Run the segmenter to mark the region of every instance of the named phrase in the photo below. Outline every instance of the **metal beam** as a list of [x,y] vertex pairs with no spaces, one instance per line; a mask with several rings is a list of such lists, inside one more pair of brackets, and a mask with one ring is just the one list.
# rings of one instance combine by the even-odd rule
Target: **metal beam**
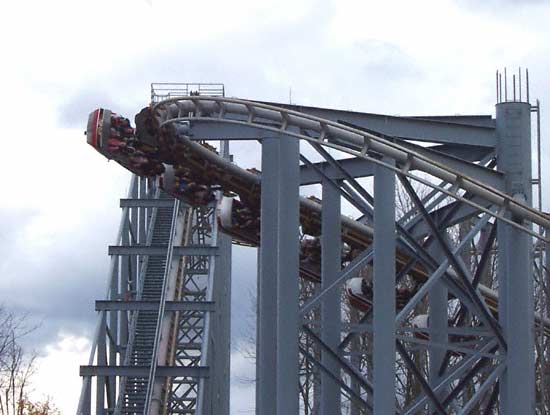
[[258,309],[257,330],[256,391],[256,413],[260,415],[275,415],[277,411],[277,385],[276,381],[277,369],[277,354],[276,350],[277,336],[277,301],[278,233],[278,209],[279,177],[277,173],[279,166],[279,143],[277,138],[264,138],[262,142],[262,171],[261,202],[260,241],[258,267],[257,292]]
[[396,276],[395,265],[396,257],[395,196],[395,177],[394,172],[376,164],[374,179],[374,292],[373,300],[374,342],[373,348],[374,389],[374,414],[389,414],[395,412],[396,346],[395,320],[396,306]]
[[452,155],[443,153],[431,148],[425,147],[411,143],[406,142],[399,140],[399,144],[411,150],[445,166],[451,168],[494,188],[500,190],[504,190],[504,175],[500,172],[466,161]]
[[[470,205],[456,201],[454,201],[448,204],[430,212],[429,214],[435,222],[439,224],[444,223],[444,227],[447,228],[469,219],[481,213],[479,209],[477,209]],[[407,229],[414,237],[419,238],[428,235],[431,231],[429,224],[419,215],[408,223],[406,225]],[[487,201],[483,201],[476,197],[470,199],[482,205],[489,209],[491,206]]]
[[150,199],[141,198],[137,199],[120,199],[120,207],[123,208],[127,207],[132,208],[146,208],[171,207],[174,205],[174,201],[170,199]]
[[314,107],[292,105],[277,103],[267,103],[329,120],[339,122],[350,123],[374,132],[408,140],[474,145],[493,148],[496,144],[496,138],[494,126],[476,125],[461,118],[454,118],[456,122],[450,122],[453,118],[447,117],[438,119],[428,118],[406,117],[357,112]]
[[[343,170],[337,168],[329,162],[320,162],[316,163],[313,163],[313,166],[303,165],[300,166],[300,185],[307,185],[321,183],[323,179],[323,175],[334,180],[341,180],[346,179],[346,175],[341,171]],[[374,173],[373,164],[366,162],[362,159],[354,158],[344,159],[338,160],[339,165],[351,176],[356,178],[372,176]]]
[[[95,307],[96,311],[156,311],[159,307],[159,303],[154,301],[125,301],[117,300],[113,301],[101,300],[97,300]],[[215,311],[215,303],[206,301],[166,301],[165,306],[165,311],[187,311],[210,312]]]
[[[436,385],[439,379],[439,372],[447,350],[437,346],[436,344],[443,344],[446,346],[448,342],[448,290],[445,282],[439,279],[433,285],[429,292],[428,297],[429,308],[428,312],[429,316],[429,344],[428,348],[429,354],[429,381],[432,388]],[[434,248],[434,257],[440,263],[444,263],[449,264],[449,261],[445,259],[445,255],[437,244]],[[447,233],[443,230],[443,237],[447,240]],[[453,252],[454,256],[457,253]]]
[[[148,246],[126,245],[121,246],[109,246],[108,251],[108,255],[115,255],[128,256],[135,255],[158,256],[166,256],[167,246]],[[194,246],[191,245],[187,246],[173,246],[173,256],[204,256],[219,255],[219,251],[218,247],[213,247],[200,245]]]
[[298,311],[299,288],[298,284],[299,276],[299,141],[286,136],[279,137],[280,148],[278,172],[269,172],[268,174],[279,174],[278,212],[277,308],[277,415],[299,415],[299,402],[298,398],[299,380]]
[[[447,165],[457,168],[465,168],[471,171],[475,178],[477,173],[490,177],[491,182],[495,183],[497,188],[502,185],[502,178],[498,172],[470,163],[473,161],[477,161],[483,158],[490,150],[484,147],[451,145],[434,146],[429,148],[418,146],[412,146],[410,143],[400,140],[400,144],[410,146],[414,149],[420,149],[419,151],[428,156],[432,155],[441,162],[448,162]],[[347,177],[337,168],[330,163],[326,162],[316,162],[312,166],[304,165],[300,166],[300,184],[304,185],[317,184],[321,182],[324,175],[335,180],[342,180]],[[339,165],[346,170],[349,175],[355,178],[368,177],[372,176],[374,172],[372,163],[365,163],[364,160],[357,158],[338,159]]]
[[[324,178],[322,189],[322,205],[323,203],[321,234],[321,270],[322,274],[321,285],[323,289],[328,287],[337,280],[341,270],[341,200],[339,190],[330,180]],[[341,327],[341,294],[340,290],[335,290],[324,298],[321,309],[322,327],[322,340],[335,351],[340,343]],[[321,415],[337,415],[341,413],[341,402],[339,385],[324,371],[321,375]],[[339,371],[337,363],[322,353],[322,364],[335,376],[339,378]]]
[[440,153],[446,154],[469,162],[476,162],[484,160],[492,154],[494,155],[494,150],[490,148],[471,145],[449,144],[442,144],[429,147],[431,150],[436,151]]
[[[499,318],[508,344],[507,363],[506,371],[500,380],[501,393],[500,408],[503,415],[525,414],[530,415],[534,413],[535,400],[534,345],[533,325],[534,321],[532,260],[531,255],[531,238],[523,232],[519,232],[511,226],[499,223],[498,235],[499,257],[499,298],[503,305],[499,305]],[[528,205],[532,204],[531,173],[531,134],[530,103],[505,102],[496,105],[496,115],[499,144],[497,149],[498,161],[498,168],[505,173],[505,191]]]
[[458,275],[464,288],[470,299],[476,306],[478,315],[482,322],[490,327],[493,331],[503,349],[506,349],[506,342],[503,336],[501,327],[489,311],[479,293],[472,285],[469,276],[469,271],[465,269],[464,263],[458,260],[451,250],[447,242],[439,232],[437,225],[430,216],[423,205],[420,199],[411,185],[407,178],[403,176],[399,176],[401,182],[409,195],[417,207],[432,230],[432,234],[441,248],[443,253],[447,258],[449,262]]
[[[115,376],[138,377],[145,377],[149,376],[150,366],[80,366],[80,376]],[[204,367],[168,366],[157,366],[156,373],[156,377],[192,377],[209,378],[209,367]]]
[[192,140],[257,140],[265,136],[265,132],[261,129],[252,127],[245,127],[241,125],[233,124],[221,124],[212,119],[212,121],[203,119],[199,122],[190,121],[190,130],[189,135]]

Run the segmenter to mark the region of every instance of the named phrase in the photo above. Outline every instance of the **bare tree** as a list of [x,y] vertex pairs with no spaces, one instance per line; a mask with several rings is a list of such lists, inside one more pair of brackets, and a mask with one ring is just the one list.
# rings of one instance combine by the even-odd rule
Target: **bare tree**
[[33,402],[28,398],[29,386],[32,377],[36,371],[36,353],[27,353],[21,344],[21,339],[37,327],[29,326],[25,315],[17,316],[0,307],[0,415],[38,415],[42,413],[46,415],[56,413],[50,398],[40,402]]

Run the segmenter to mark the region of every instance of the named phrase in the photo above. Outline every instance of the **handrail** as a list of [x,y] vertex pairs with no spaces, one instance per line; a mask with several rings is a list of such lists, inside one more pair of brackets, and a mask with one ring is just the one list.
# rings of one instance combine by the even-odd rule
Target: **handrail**
[[144,409],[144,415],[148,415],[149,414],[158,363],[158,354],[160,339],[160,335],[163,322],[163,318],[165,310],[165,306],[167,294],[167,282],[172,269],[173,250],[180,207],[180,202],[178,199],[174,199],[174,208],[171,226],[170,237],[167,251],[164,276],[162,288],[162,295],[160,301],[155,334],[155,338],[152,355]]
[[[128,330],[129,334],[128,341],[126,346],[125,357],[123,363],[125,366],[129,365],[135,336],[135,330],[138,318],[139,311],[135,311],[132,315]],[[136,300],[141,300],[143,290],[145,273],[146,273],[149,256],[145,256],[139,273],[139,286],[137,291]],[[149,247],[152,243],[154,225],[156,221],[158,208],[153,208],[149,224],[145,245]],[[123,392],[126,386],[126,377],[121,377],[119,387],[120,393],[118,397],[115,409],[115,415],[121,415],[123,400]],[[153,199],[158,199],[160,195],[160,190],[157,186],[153,195]]]
[[[99,312],[99,318],[95,328],[90,355],[88,361],[88,365],[93,365],[102,325],[106,311],[103,310]],[[79,415],[84,415],[83,405],[84,407],[85,397],[91,379],[90,377],[84,377],[76,413]],[[115,239],[115,244],[121,243],[123,231],[125,223],[128,219],[129,211],[129,207],[124,207],[119,224],[117,235]],[[110,277],[108,280],[107,288],[105,298],[109,298],[111,294],[111,289],[113,280],[115,277],[115,268],[117,259],[114,255],[110,260],[109,273]],[[127,198],[130,198],[136,185],[137,176],[132,174]]]

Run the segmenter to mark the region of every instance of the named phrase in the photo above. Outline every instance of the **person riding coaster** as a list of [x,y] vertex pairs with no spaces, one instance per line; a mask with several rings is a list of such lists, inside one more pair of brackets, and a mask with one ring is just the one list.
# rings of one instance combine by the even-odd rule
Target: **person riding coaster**
[[92,112],[89,116],[86,134],[88,143],[98,151],[110,160],[115,160],[134,173],[141,176],[155,176],[161,174],[164,170],[163,166],[155,157],[156,152],[152,147],[141,144],[135,137],[135,131],[131,126],[129,120],[108,110],[99,108]]
[[188,204],[192,206],[205,206],[212,202],[216,199],[215,192],[216,189],[210,186],[199,184],[189,179],[185,173],[185,170],[179,165],[177,169],[170,165],[165,165],[162,177],[162,186],[163,190],[174,197],[184,200]]
[[[346,283],[346,292],[349,301],[352,306],[366,313],[370,313],[373,306],[373,284],[368,278],[360,277],[350,278]],[[396,287],[396,306],[397,310],[404,308],[407,303],[414,294],[415,290],[407,288]]]
[[[162,127],[149,125],[149,128],[137,133],[137,137],[128,137],[129,121],[116,115],[98,113],[95,118],[91,115],[92,125],[95,119],[104,119],[106,128],[114,128],[116,141],[110,141],[111,153],[101,148],[101,152],[109,158],[114,158],[124,166],[139,175],[151,175],[162,174],[163,189],[174,197],[179,198],[193,206],[207,205],[215,200],[215,189],[226,180],[227,172],[205,155],[216,151],[213,147],[205,143],[194,142],[186,136],[187,126],[170,124]],[[230,226],[220,226],[223,231],[234,236],[236,240],[255,246],[259,245],[260,219],[258,192],[252,191],[247,183],[247,192],[242,193],[244,183],[233,181],[224,184],[230,186],[225,193],[240,195],[238,199],[230,198],[229,221]],[[303,234],[310,236],[302,238],[300,249],[300,277],[318,283],[321,279],[320,254],[320,243],[316,237],[320,237],[320,212],[304,211],[302,205],[300,214]],[[342,263],[349,261],[349,256],[354,256],[363,249],[351,234],[345,231],[349,244],[344,245]],[[363,309],[370,309],[368,297],[367,298],[359,302]],[[260,178],[260,171],[250,169],[247,174]],[[320,205],[321,201],[315,198],[310,198],[311,203]],[[135,124],[145,123],[142,118],[138,123],[139,113]],[[158,162],[159,158],[168,163],[163,165]],[[150,123],[151,119],[146,119],[145,124]]]

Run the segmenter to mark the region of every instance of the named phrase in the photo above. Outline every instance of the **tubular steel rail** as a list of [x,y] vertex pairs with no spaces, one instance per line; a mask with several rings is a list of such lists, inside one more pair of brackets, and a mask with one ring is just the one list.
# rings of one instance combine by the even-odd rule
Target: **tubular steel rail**
[[152,354],[146,393],[145,397],[144,412],[146,414],[150,413],[151,400],[153,396],[153,390],[155,383],[159,357],[158,356],[165,311],[167,298],[167,289],[170,273],[173,272],[172,265],[173,249],[175,241],[177,222],[179,214],[180,202],[177,198],[174,202],[173,213],[171,224],[170,235],[167,250],[167,254],[165,262],[165,270],[162,283],[161,296],[159,303],[159,307]]
[[[524,220],[546,229],[550,228],[550,220],[548,216],[502,192],[448,167],[440,164],[409,149],[373,134],[313,116],[282,108],[239,99],[211,97],[184,97],[160,102],[152,107],[161,126],[169,123],[211,121],[219,123],[242,125],[278,134],[284,134],[295,138],[335,149],[385,167],[397,173],[408,177],[501,220],[537,238],[547,240],[528,226],[522,226],[517,220]],[[499,207],[498,212],[494,212],[481,205],[459,195],[460,190],[478,196]],[[449,190],[412,173],[415,169],[431,175],[453,185]],[[400,166],[394,166],[373,155],[374,153],[390,157],[398,162]],[[303,130],[314,133],[316,137],[304,134]],[[511,220],[508,216],[513,216],[516,220]]]
[[[381,404],[363,398],[362,391],[374,395],[371,368],[363,359],[373,344],[361,343],[356,337],[374,332],[369,320],[373,317],[378,332],[394,332],[385,345],[394,345],[399,358],[421,389],[395,413],[413,413],[426,410],[440,414],[481,410],[492,414],[496,396],[515,405],[499,387],[511,373],[530,375],[521,369],[528,347],[519,343],[530,331],[526,321],[533,318],[533,309],[516,305],[527,300],[531,263],[527,251],[533,239],[550,244],[550,216],[530,207],[528,194],[502,191],[490,185],[496,161],[486,154],[478,167],[486,172],[450,167],[421,150],[354,127],[282,107],[245,100],[212,96],[195,91],[192,96],[174,98],[152,104],[136,116],[137,129],[124,138],[125,151],[91,144],[108,158],[114,158],[123,166],[144,176],[162,175],[165,191],[196,207],[212,206],[214,193],[231,196],[229,219],[222,214],[224,200],[220,200],[218,221],[209,230],[215,240],[219,230],[248,245],[261,246],[259,281],[276,280],[294,289],[294,269],[283,262],[294,257],[281,245],[296,227],[285,223],[281,208],[298,214],[304,238],[301,242],[297,273],[306,284],[321,284],[320,289],[312,289],[295,304],[290,290],[257,294],[264,301],[276,295],[276,304],[258,308],[260,325],[272,328],[264,318],[284,315],[289,319],[277,320],[277,329],[294,326],[294,316],[282,311],[296,308],[300,335],[315,346],[299,344],[304,364],[313,369],[313,385],[299,384],[301,392],[313,397],[306,409],[326,415],[341,411],[333,405],[342,395],[356,408],[371,410]],[[413,207],[396,222],[395,205],[385,223],[373,215],[391,204],[392,195],[386,186],[374,186],[374,196],[355,177],[326,150],[331,148],[373,167],[374,181],[397,176]],[[397,265],[384,278],[380,268],[369,277],[388,282],[386,293],[395,292],[394,314],[376,303],[376,290],[346,286],[351,313],[364,313],[340,328],[342,311],[340,287],[351,278],[365,282],[378,257]],[[263,172],[241,169],[201,140],[262,140]],[[317,171],[323,190],[323,200],[300,197],[297,173],[280,173],[298,167],[298,155],[306,168]],[[257,375],[261,383],[275,372],[278,380],[296,378],[298,372],[289,374],[291,358],[280,360],[279,351],[293,352],[289,336],[284,343],[277,338],[277,361],[286,371],[274,367]],[[295,388],[277,383],[277,402],[272,402],[273,388],[263,385],[259,392],[266,400],[258,405],[266,410],[276,404],[288,410]],[[296,140],[306,140],[343,179],[335,179],[301,155]],[[518,303],[514,304],[516,292],[503,284],[501,303],[486,276],[488,263],[498,263],[501,281],[519,283]],[[196,411],[207,414],[206,378],[199,378]],[[364,216],[362,221],[341,215],[340,199],[345,199]],[[409,353],[425,347],[429,372],[427,381],[422,368]],[[216,354],[204,337],[200,357],[200,366],[207,366]],[[550,333],[550,323],[544,315],[534,315],[543,343]],[[289,162],[264,163],[273,149],[289,157]],[[526,322],[523,328],[509,322],[508,306]],[[421,198],[408,179],[432,189],[429,195]],[[151,401],[155,364],[151,366],[146,402]],[[321,392],[330,391],[334,399],[319,396],[315,380],[321,372]],[[203,320],[204,331],[210,331],[216,320],[207,314]],[[207,285],[213,285],[215,262],[211,256]],[[265,224],[271,220],[268,213],[274,205],[277,229]],[[340,233],[342,246],[331,252],[330,243]],[[447,229],[456,226],[458,242],[449,240]],[[375,366],[381,364],[384,355],[374,349]],[[269,353],[275,353],[266,336],[260,338]],[[508,258],[513,251],[506,247],[517,247],[518,261]],[[526,387],[517,407],[525,408]],[[393,395],[385,405],[384,413],[394,405]],[[526,138],[525,129],[518,133],[512,126],[516,138]],[[212,303],[217,296],[211,291],[204,299]],[[298,200],[285,201],[286,193],[294,194]],[[503,124],[498,124],[495,133],[501,138]],[[157,342],[162,312],[161,306],[157,323]],[[505,189],[506,174],[498,173]],[[400,297],[408,284],[408,297]],[[424,323],[415,324],[415,313]],[[317,260],[319,267],[306,268]],[[266,272],[275,262],[277,270]],[[471,394],[466,388],[470,381],[473,387]],[[421,301],[428,299],[427,312]],[[277,246],[276,252],[265,247]]]

